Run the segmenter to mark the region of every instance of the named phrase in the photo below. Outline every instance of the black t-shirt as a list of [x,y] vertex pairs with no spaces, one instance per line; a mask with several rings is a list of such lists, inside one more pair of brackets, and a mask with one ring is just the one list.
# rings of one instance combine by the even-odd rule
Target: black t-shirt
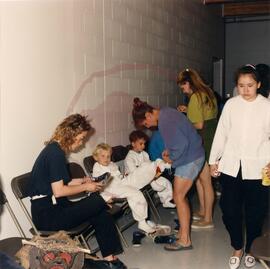
[[42,195],[46,195],[50,196],[54,193],[52,193],[51,183],[63,180],[66,185],[71,180],[70,177],[67,166],[67,160],[64,151],[60,147],[58,143],[54,142],[47,145],[41,152],[36,160],[31,173],[31,178],[30,183],[28,186],[28,190],[29,196]]

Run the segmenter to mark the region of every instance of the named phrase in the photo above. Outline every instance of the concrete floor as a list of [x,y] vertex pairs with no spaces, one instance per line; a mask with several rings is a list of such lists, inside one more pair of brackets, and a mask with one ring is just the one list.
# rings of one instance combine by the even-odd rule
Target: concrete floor
[[[171,252],[166,251],[163,249],[164,245],[154,243],[151,238],[145,237],[142,241],[142,246],[134,248],[131,243],[132,239],[132,233],[136,230],[137,226],[136,224],[129,228],[124,234],[127,240],[130,245],[129,248],[125,248],[125,253],[118,257],[125,262],[129,269],[177,269],[181,268],[186,269],[224,269],[229,268],[228,264],[228,260],[232,253],[232,249],[230,246],[229,237],[222,222],[220,209],[217,203],[215,207],[214,222],[215,228],[211,230],[192,231],[191,235],[194,249],[185,251]],[[171,225],[172,229],[175,225],[173,219],[176,218],[176,210],[159,208],[162,218],[161,223]],[[254,268],[259,269],[263,268],[258,261],[257,264]],[[243,261],[239,268],[245,268]]]

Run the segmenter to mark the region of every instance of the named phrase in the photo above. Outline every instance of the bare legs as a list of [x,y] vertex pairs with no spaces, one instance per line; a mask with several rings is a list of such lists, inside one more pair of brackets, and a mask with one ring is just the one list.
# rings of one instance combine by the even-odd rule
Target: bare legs
[[179,219],[180,227],[178,234],[178,243],[179,243],[184,246],[188,246],[191,245],[190,230],[190,209],[186,195],[190,189],[193,183],[193,181],[188,179],[181,178],[177,176],[175,176],[174,183],[174,201],[176,205],[177,209],[178,219]]
[[210,171],[209,166],[206,161],[205,164],[200,174],[199,175],[196,185],[200,204],[200,208],[198,213],[203,216],[204,216],[204,221],[207,222],[212,222],[213,205],[214,201],[214,193],[212,185]]

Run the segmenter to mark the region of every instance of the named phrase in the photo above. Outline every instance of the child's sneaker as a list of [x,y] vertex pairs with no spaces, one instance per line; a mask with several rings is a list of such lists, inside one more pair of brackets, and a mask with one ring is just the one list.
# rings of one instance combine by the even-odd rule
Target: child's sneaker
[[141,246],[141,241],[145,236],[145,234],[144,233],[139,231],[135,231],[134,233],[133,231],[133,238],[132,243],[134,247],[138,247]]
[[147,223],[146,223],[145,219],[144,221],[140,221],[138,224],[138,228],[148,234],[154,233],[156,230]]
[[97,177],[92,177],[93,181],[102,183],[105,187],[105,185],[109,185],[109,184],[113,178],[109,172],[107,172]]
[[167,163],[166,163],[162,160],[161,159],[157,159],[155,162],[157,166],[158,167],[159,167],[161,174],[165,169],[169,169],[171,168],[171,164]]
[[175,204],[170,202],[171,201],[168,201],[164,203],[161,205],[165,208],[174,208],[177,206]]
[[171,235],[159,235],[154,238],[154,242],[158,244],[170,244],[176,241],[176,240],[175,236]]

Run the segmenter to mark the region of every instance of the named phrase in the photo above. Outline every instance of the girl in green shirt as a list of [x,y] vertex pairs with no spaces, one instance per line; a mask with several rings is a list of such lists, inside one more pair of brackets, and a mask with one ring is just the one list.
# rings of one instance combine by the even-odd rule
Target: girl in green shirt
[[[186,69],[178,74],[177,84],[184,94],[188,96],[189,102],[187,106],[181,105],[177,106],[179,111],[187,113],[187,117],[202,136],[206,155],[205,159],[208,160],[211,147],[217,123],[217,116],[218,112],[217,105],[217,101],[213,92],[203,81],[197,72],[191,69]],[[209,167],[207,161],[206,162],[196,182],[196,186],[199,198],[200,208],[198,212],[194,213],[193,218],[195,220],[192,225],[192,229],[209,228],[213,228],[212,213],[213,209],[214,195]]]

